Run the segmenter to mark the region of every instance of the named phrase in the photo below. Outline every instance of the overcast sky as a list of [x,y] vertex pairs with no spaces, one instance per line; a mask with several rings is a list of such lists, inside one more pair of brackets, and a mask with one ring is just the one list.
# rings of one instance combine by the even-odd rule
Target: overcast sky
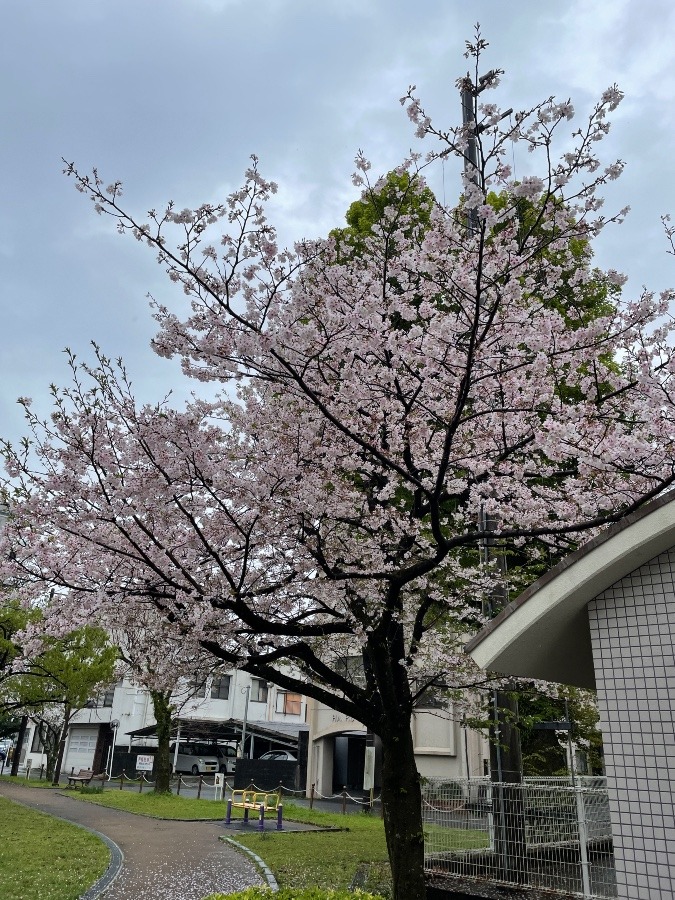
[[[464,44],[478,20],[490,45],[484,65],[507,70],[498,92],[490,97],[504,107],[523,108],[551,94],[572,99],[579,113],[586,112],[604,89],[616,81],[626,94],[606,146],[607,161],[620,156],[628,163],[624,176],[608,197],[609,210],[629,203],[633,210],[623,227],[606,232],[595,253],[599,264],[626,272],[631,294],[645,285],[658,290],[675,283],[675,260],[667,255],[659,215],[675,211],[672,169],[675,138],[675,4],[670,0],[509,0],[109,0],[0,0],[2,31],[0,38],[0,289],[2,293],[0,360],[0,434],[14,440],[24,431],[17,395],[32,396],[38,409],[46,411],[48,385],[69,380],[62,349],[68,345],[86,357],[93,338],[112,356],[124,356],[142,399],[155,400],[182,381],[175,365],[154,356],[147,345],[154,329],[144,296],[149,292],[169,303],[174,291],[147,248],[117,235],[111,222],[99,217],[62,174],[61,156],[86,169],[97,166],[106,180],[123,179],[126,203],[139,213],[173,198],[180,207],[220,200],[239,184],[251,152],[260,156],[262,173],[281,184],[274,218],[285,241],[323,234],[341,221],[348,204],[358,196],[350,180],[355,152],[362,147],[378,174],[396,165],[416,142],[398,99],[412,82],[437,124],[455,124],[460,112],[455,79],[466,71]],[[449,203],[457,192],[454,173],[446,187]]]

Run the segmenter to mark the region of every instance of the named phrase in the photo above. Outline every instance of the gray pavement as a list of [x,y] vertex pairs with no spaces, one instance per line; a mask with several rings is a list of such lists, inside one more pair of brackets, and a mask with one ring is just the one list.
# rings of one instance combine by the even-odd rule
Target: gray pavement
[[251,860],[218,839],[224,834],[222,824],[215,822],[182,822],[152,819],[79,801],[62,792],[35,789],[0,782],[0,794],[8,799],[87,827],[108,837],[121,849],[124,857],[120,874],[105,892],[105,900],[199,900],[209,893],[217,891],[228,893],[263,882]]

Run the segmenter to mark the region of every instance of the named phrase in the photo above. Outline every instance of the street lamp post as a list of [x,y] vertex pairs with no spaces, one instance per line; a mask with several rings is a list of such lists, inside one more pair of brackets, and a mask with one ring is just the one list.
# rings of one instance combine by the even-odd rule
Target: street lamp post
[[242,724],[241,753],[241,757],[245,757],[245,744],[249,705],[251,688],[249,684],[246,688],[242,688],[241,691],[246,694],[244,713]]
[[108,758],[106,767],[106,771],[109,777],[112,778],[112,769],[115,745],[116,745],[118,729],[120,724],[119,720],[115,719],[110,722],[110,727],[114,732],[111,746],[108,754]]

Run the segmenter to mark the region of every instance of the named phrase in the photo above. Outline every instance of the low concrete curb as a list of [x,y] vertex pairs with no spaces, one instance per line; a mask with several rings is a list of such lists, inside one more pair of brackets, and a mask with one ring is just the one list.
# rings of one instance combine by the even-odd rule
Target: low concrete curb
[[80,825],[76,826],[85,829],[99,838],[109,847],[111,854],[111,859],[108,868],[101,878],[84,893],[79,900],[94,900],[106,891],[119,875],[123,865],[124,859],[124,855],[120,847],[107,836],[93,829]]
[[275,877],[270,869],[261,857],[245,846],[236,841],[232,838],[222,836],[220,840],[228,843],[235,847],[239,851],[243,852],[253,859],[258,867],[262,875],[265,879],[268,885],[273,892],[278,892],[279,887]]

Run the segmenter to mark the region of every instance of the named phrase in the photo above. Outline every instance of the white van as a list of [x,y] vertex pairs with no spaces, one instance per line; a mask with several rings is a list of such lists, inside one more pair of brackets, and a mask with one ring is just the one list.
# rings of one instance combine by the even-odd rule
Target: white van
[[237,756],[236,747],[230,744],[195,743],[191,745],[194,751],[203,757],[213,757],[217,758],[219,765],[218,771],[223,774],[232,774],[235,770]]
[[236,748],[232,745],[214,745],[203,749],[207,750],[219,759],[219,772],[225,774],[231,774],[235,771],[237,756]]
[[201,751],[204,747],[196,744],[184,743],[181,742],[178,746],[178,754],[175,753],[175,743],[170,748],[172,763],[175,757],[175,772],[181,772],[190,773],[194,775],[205,774],[214,774],[218,772],[220,763],[219,759],[215,756],[209,755],[204,755]]

